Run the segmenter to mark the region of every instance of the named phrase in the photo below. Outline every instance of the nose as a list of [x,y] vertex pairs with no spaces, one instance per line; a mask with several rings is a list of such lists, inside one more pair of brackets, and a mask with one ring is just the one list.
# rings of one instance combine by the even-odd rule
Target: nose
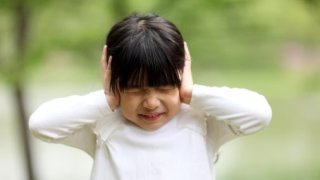
[[160,103],[160,101],[156,95],[157,94],[152,93],[148,93],[148,95],[147,93],[143,102],[143,107],[150,110],[153,110],[159,107]]

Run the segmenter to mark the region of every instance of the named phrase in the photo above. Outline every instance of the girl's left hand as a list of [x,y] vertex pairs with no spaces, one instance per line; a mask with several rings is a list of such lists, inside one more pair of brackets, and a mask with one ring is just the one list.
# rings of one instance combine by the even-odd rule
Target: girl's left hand
[[192,97],[193,81],[191,67],[191,57],[186,42],[184,42],[185,56],[185,63],[183,71],[181,75],[181,86],[179,91],[180,93],[180,98],[182,103],[190,104],[191,98]]

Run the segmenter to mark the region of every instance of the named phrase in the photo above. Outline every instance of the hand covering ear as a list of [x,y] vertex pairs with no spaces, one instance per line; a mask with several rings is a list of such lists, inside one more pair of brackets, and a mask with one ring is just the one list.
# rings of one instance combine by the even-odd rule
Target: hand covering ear
[[107,63],[107,60],[106,62],[107,54],[107,46],[105,45],[102,52],[101,61],[101,68],[103,75],[103,81],[104,91],[107,101],[108,104],[111,110],[114,111],[119,105],[119,93],[117,92],[112,92],[111,88],[110,90],[111,72],[112,72],[111,67],[112,61],[112,57],[111,55]]
[[191,67],[191,57],[186,42],[184,42],[185,56],[185,63],[181,77],[180,97],[182,103],[184,103],[189,104],[191,100],[192,95],[193,81]]

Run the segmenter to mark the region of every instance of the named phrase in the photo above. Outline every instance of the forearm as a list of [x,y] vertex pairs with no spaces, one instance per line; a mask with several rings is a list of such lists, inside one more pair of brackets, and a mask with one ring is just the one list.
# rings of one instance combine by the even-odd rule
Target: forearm
[[84,96],[73,96],[62,98],[55,99],[45,103],[38,108],[31,116],[29,122],[29,126],[32,133],[36,136],[40,138],[45,140],[52,141],[64,138],[71,134],[73,134],[78,131],[85,127],[87,128],[94,125],[95,121],[102,118],[104,116],[110,111],[108,107],[102,91],[98,91]]
[[261,95],[257,93],[244,89],[235,88],[219,87],[209,87],[198,85],[194,85],[192,95],[191,103],[190,105],[194,108],[205,113],[209,117],[214,117],[218,121],[223,121],[231,126],[233,131],[238,134],[248,134],[256,132],[262,129],[268,125],[271,119],[272,114],[271,109],[268,103],[265,98]]

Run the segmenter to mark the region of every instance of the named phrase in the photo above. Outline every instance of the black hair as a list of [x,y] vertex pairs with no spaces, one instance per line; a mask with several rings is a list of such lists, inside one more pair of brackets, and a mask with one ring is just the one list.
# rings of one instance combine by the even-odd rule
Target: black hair
[[107,62],[110,56],[112,56],[111,77],[110,88],[114,93],[117,88],[121,91],[128,88],[136,88],[148,86],[149,87],[153,87],[165,85],[170,85],[180,87],[181,81],[179,73],[183,70],[184,64],[184,42],[181,33],[173,23],[155,14],[144,14],[146,15],[133,14],[113,26],[108,34],[106,42],[108,48],[107,55]]

